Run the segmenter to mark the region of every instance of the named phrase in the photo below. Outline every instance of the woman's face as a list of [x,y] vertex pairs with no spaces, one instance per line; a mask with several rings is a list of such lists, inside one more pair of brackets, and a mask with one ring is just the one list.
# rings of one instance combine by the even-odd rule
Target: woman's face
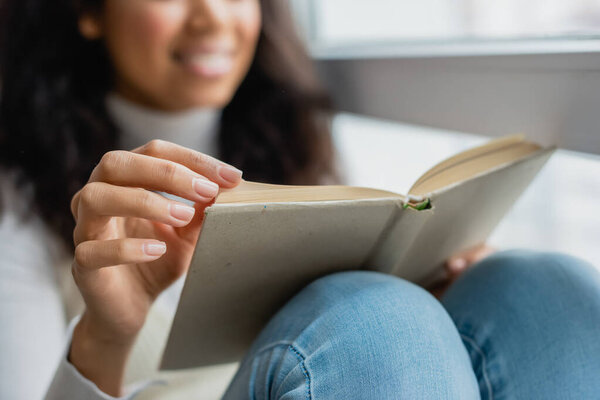
[[223,107],[229,102],[246,74],[252,62],[261,27],[261,17],[259,0],[105,0],[103,12],[97,21],[97,32],[105,41],[116,75],[116,91],[128,99],[146,106],[166,110],[182,110],[195,107]]

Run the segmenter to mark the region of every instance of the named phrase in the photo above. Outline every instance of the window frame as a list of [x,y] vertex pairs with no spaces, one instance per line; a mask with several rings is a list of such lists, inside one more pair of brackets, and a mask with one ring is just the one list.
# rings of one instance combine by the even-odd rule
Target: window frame
[[542,38],[509,40],[411,41],[382,44],[358,44],[354,46],[320,46],[315,41],[313,0],[291,0],[294,11],[303,15],[304,35],[323,82],[329,90],[338,108],[343,111],[445,129],[494,136],[523,132],[530,138],[544,144],[552,144],[566,149],[600,154],[600,40],[598,35],[559,36]]

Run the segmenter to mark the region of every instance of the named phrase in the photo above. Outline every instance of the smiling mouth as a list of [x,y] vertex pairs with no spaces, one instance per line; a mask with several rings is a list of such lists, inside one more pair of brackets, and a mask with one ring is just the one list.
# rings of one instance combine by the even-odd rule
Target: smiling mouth
[[174,53],[172,58],[176,62],[190,72],[203,77],[218,77],[228,74],[233,68],[233,54],[230,52],[220,51],[218,52],[202,52],[180,53]]

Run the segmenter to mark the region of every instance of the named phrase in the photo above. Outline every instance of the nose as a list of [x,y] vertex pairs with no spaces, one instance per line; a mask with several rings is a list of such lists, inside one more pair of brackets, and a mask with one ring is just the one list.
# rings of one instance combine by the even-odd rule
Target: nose
[[224,26],[229,19],[229,12],[227,4],[228,0],[189,0],[190,6],[189,27],[194,30],[208,30],[218,28]]

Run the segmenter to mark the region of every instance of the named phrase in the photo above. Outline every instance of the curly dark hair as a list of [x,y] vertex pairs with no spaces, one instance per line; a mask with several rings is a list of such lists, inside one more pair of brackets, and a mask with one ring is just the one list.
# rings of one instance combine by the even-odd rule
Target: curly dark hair
[[[63,238],[66,245],[72,249],[72,234],[74,223],[69,207],[71,196],[85,184],[92,170],[104,153],[117,147],[119,132],[106,109],[105,97],[113,87],[113,72],[108,53],[101,40],[91,41],[84,39],[78,30],[77,19],[82,12],[99,11],[103,6],[103,0],[1,0],[0,5],[0,167],[18,172],[18,186],[22,188],[31,183],[34,188],[30,211],[39,213],[48,225]],[[311,61],[295,32],[286,2],[279,0],[261,0],[262,26],[255,57],[247,75],[230,102],[222,112],[218,141],[219,157],[243,170],[246,179],[273,183],[316,184],[327,175],[335,178],[329,120],[331,105],[329,98],[317,81]]]

